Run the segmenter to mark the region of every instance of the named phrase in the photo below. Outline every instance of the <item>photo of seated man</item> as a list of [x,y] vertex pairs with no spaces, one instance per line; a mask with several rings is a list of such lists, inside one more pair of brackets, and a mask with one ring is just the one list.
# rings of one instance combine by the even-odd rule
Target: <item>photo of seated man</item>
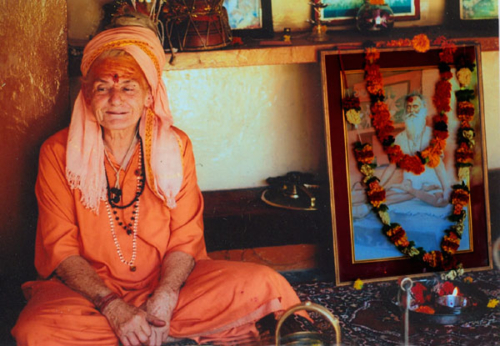
[[[443,161],[441,160],[439,164],[434,168],[426,166],[425,171],[419,175],[408,172],[403,172],[403,182],[398,184],[387,184],[393,176],[396,170],[396,165],[391,163],[381,175],[381,185],[385,187],[387,192],[387,205],[406,201],[415,198],[436,207],[444,207],[449,204],[449,198],[451,191]],[[405,129],[395,136],[395,144],[400,146],[404,153],[413,156],[422,151],[428,146],[432,136],[432,128],[426,124],[426,120],[428,112],[424,96],[418,93],[411,93],[405,97],[405,114],[404,119]]]
[[[382,164],[376,168],[376,176],[380,178],[380,183],[386,191],[386,199],[385,203],[389,208],[391,222],[400,223],[407,233],[409,238],[419,244],[425,244],[427,251],[439,248],[442,236],[442,231],[453,224],[447,219],[451,211],[450,197],[454,178],[446,170],[444,160],[449,151],[442,155],[439,164],[433,168],[426,165],[425,170],[419,175],[399,169],[394,163]],[[378,219],[366,197],[365,187],[361,181],[351,181],[351,209],[353,224],[353,234],[355,241],[355,259],[360,261],[378,258],[385,258],[402,257],[400,253],[381,231],[382,224]],[[399,145],[404,154],[415,155],[427,148],[432,138],[433,129],[428,124],[429,113],[425,96],[417,92],[412,92],[404,96],[404,113],[402,119],[404,126],[400,132],[395,135],[395,145]],[[460,250],[469,249],[469,233],[465,230]],[[420,222],[415,222],[417,217]]]

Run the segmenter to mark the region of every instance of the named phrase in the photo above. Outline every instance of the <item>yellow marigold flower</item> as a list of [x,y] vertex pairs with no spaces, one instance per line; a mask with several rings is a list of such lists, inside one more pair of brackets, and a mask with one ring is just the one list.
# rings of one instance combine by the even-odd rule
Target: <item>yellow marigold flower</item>
[[407,247],[402,250],[403,253],[411,257],[419,255],[420,252],[414,247]]
[[449,272],[441,274],[441,279],[444,280],[454,280],[458,275],[456,271],[454,270],[450,270]]
[[472,147],[475,145],[474,136],[474,131],[472,130],[463,130],[462,133],[463,137],[467,139],[469,142],[469,146]]
[[414,37],[411,42],[414,49],[418,52],[423,53],[428,51],[430,47],[430,42],[428,38],[425,34],[421,34],[414,36]]
[[496,299],[490,299],[487,305],[488,308],[494,308],[498,305],[500,301]]
[[465,67],[459,70],[456,75],[461,87],[463,87],[469,85],[471,81],[472,73],[470,69]]
[[368,177],[369,177],[373,176],[374,172],[374,170],[370,165],[366,164],[365,164],[361,166],[360,171],[362,174]]
[[355,109],[349,109],[346,113],[346,117],[348,122],[354,125],[358,125],[361,121],[360,112]]
[[362,289],[364,284],[362,280],[361,279],[357,279],[354,283],[354,286],[353,286],[356,290],[360,290]]
[[383,224],[388,225],[390,225],[391,222],[390,217],[387,211],[379,211],[379,213],[378,214]]
[[467,182],[468,182],[469,179],[470,169],[469,167],[459,167],[458,174],[459,180],[461,180]]
[[460,237],[463,234],[464,226],[462,223],[460,223],[453,225],[452,228]]

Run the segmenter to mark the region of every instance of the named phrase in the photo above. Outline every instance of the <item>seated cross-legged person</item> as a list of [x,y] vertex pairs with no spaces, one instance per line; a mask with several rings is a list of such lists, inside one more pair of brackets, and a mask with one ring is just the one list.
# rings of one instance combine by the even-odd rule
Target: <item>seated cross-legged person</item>
[[255,323],[264,316],[274,313],[275,317],[300,300],[284,278],[270,268],[254,264],[212,260],[207,257],[203,234],[203,199],[197,183],[192,145],[187,135],[173,126],[165,86],[161,78],[166,55],[154,31],[142,26],[122,26],[103,31],[92,39],[85,48],[82,63],[82,87],[75,103],[70,126],[49,138],[41,148],[36,190],[39,208],[39,216],[36,240],[35,263],[40,279],[22,285],[28,302],[12,331],[18,345],[159,345],[175,338],[188,338],[201,342],[217,340],[216,344],[257,334]]

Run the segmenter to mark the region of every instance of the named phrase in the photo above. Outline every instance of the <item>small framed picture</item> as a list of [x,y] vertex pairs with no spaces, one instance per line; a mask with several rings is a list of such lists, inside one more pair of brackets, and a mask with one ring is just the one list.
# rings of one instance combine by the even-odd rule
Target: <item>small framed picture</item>
[[460,0],[460,20],[483,20],[498,19],[498,10],[499,4],[498,0],[483,0],[479,1],[475,0]]
[[224,0],[223,6],[226,8],[229,19],[229,24],[233,32],[234,36],[242,37],[263,38],[270,38],[273,36],[272,7],[271,0]]
[[[315,3],[322,3],[328,6],[314,14],[316,21],[320,21],[328,25],[344,25],[354,22],[357,13],[360,7],[364,4],[364,0],[345,0],[341,1],[333,0],[314,0]],[[394,13],[396,21],[403,21],[416,20],[420,19],[420,0],[386,0],[385,3],[391,8]]]

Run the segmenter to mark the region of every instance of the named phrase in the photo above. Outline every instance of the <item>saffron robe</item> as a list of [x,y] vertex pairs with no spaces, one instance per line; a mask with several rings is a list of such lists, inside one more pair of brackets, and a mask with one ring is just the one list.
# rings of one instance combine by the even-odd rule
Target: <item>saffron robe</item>
[[[12,331],[19,345],[118,345],[118,340],[104,316],[99,313],[91,302],[66,286],[52,275],[54,271],[67,257],[78,255],[87,260],[107,286],[126,301],[138,307],[144,304],[159,282],[160,267],[164,257],[168,252],[181,251],[194,256],[196,264],[181,290],[171,321],[170,336],[178,338],[191,338],[200,342],[212,340],[228,340],[246,334],[256,334],[255,322],[269,313],[282,311],[300,302],[297,295],[285,279],[270,268],[254,264],[211,260],[206,253],[203,231],[203,199],[197,183],[194,157],[189,137],[178,129],[174,128],[179,138],[183,165],[183,184],[176,198],[177,207],[171,210],[146,186],[141,196],[138,216],[136,272],[129,271],[129,266],[121,262],[111,233],[110,222],[115,223],[115,233],[125,260],[130,260],[132,255],[132,236],[108,216],[105,203],[101,201],[98,216],[81,205],[79,190],[71,190],[65,176],[65,159],[68,130],[62,130],[47,140],[41,148],[36,191],[39,207],[39,216],[35,252],[35,265],[41,279],[25,283],[23,289],[28,302]],[[126,168],[119,175],[123,192],[122,203],[128,203],[133,199],[137,188],[136,172],[139,166],[139,143]],[[120,221],[131,222],[133,206],[117,211]],[[115,173],[107,161],[106,168],[110,186],[115,186]]]

